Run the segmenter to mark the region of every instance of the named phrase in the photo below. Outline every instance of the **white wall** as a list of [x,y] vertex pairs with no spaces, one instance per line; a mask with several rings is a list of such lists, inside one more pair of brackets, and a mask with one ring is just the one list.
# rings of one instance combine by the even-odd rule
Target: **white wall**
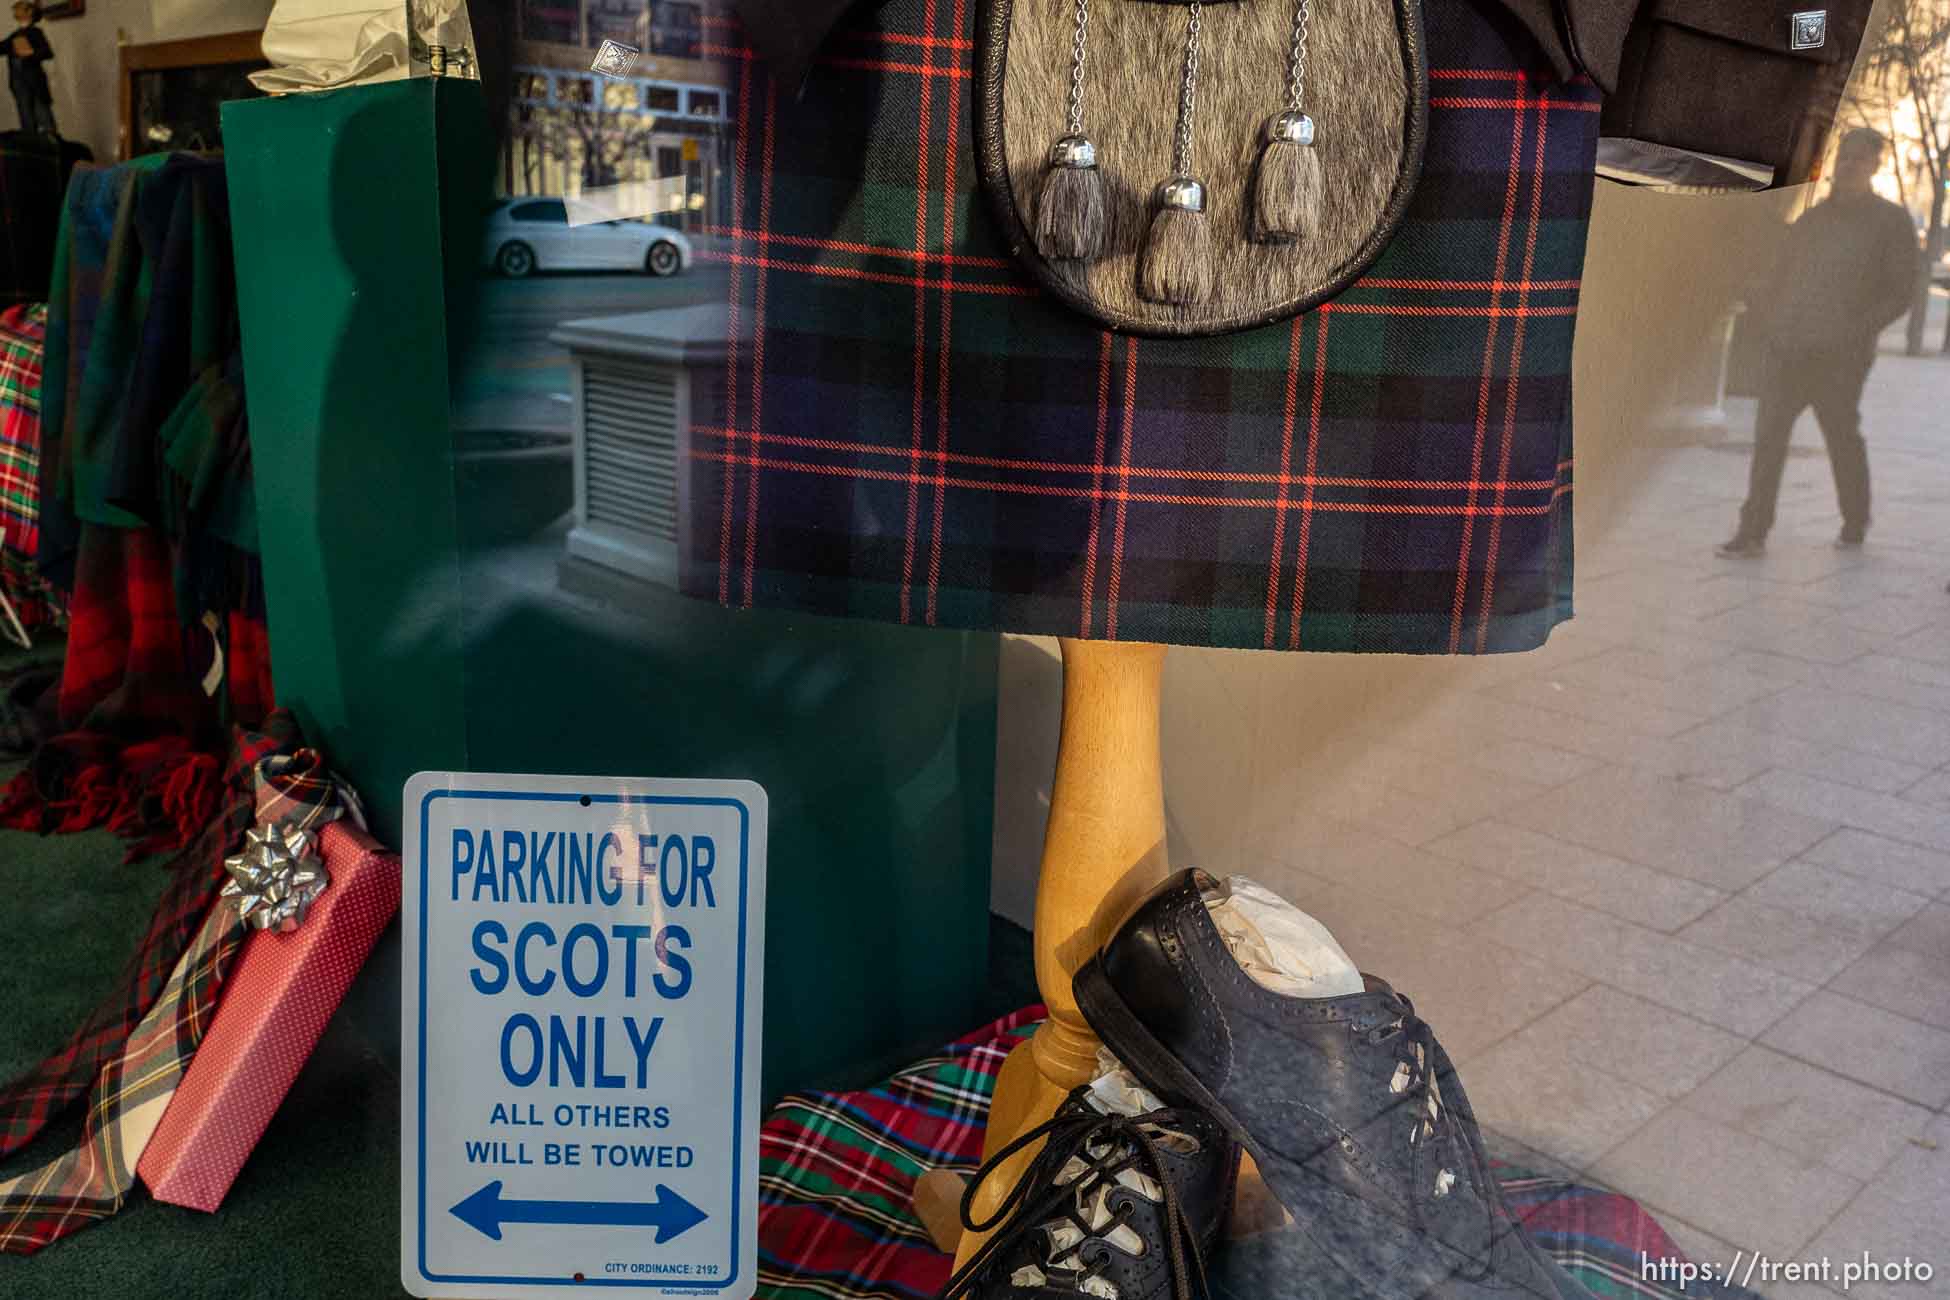
[[[118,46],[123,40],[138,43],[211,35],[262,27],[271,9],[271,0],[90,0],[83,16],[42,22],[56,57],[47,65],[57,122],[64,135],[88,144],[98,160],[113,160],[116,151],[118,101],[116,79],[119,66]],[[12,129],[19,124],[11,95],[0,95],[0,129]]]

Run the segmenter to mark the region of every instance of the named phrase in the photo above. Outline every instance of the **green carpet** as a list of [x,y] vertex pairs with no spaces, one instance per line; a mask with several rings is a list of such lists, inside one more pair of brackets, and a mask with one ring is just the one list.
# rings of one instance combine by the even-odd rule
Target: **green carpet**
[[[398,1283],[399,1080],[363,1026],[375,1018],[340,1015],[329,1029],[217,1215],[156,1204],[139,1188],[119,1215],[27,1257],[0,1255],[0,1300],[82,1297],[148,1300],[402,1296]],[[45,838],[0,830],[0,950],[8,954],[7,977],[0,985],[0,1076],[10,1077],[61,1042],[95,1002],[112,989],[165,881],[155,861],[123,866],[120,842],[103,832]],[[992,976],[981,1015],[995,1017],[1035,999],[1026,932],[997,920],[991,942]],[[79,1131],[80,1106],[33,1146],[0,1164],[0,1178],[31,1169],[73,1143]],[[396,990],[397,973],[368,969],[368,981]],[[15,652],[0,655],[0,672],[22,661]],[[863,1077],[805,1082],[858,1085]],[[10,777],[19,764],[5,764],[0,780]],[[915,1044],[912,1058],[935,1044]]]

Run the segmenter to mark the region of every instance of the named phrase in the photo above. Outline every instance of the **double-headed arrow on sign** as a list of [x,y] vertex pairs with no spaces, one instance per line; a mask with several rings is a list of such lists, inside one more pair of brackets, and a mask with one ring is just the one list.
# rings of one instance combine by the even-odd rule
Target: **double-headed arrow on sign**
[[652,1202],[551,1201],[502,1199],[502,1182],[496,1179],[451,1208],[450,1212],[492,1240],[500,1240],[504,1223],[532,1223],[640,1226],[655,1228],[655,1244],[662,1244],[704,1221],[708,1215],[668,1186],[656,1184],[657,1199]]

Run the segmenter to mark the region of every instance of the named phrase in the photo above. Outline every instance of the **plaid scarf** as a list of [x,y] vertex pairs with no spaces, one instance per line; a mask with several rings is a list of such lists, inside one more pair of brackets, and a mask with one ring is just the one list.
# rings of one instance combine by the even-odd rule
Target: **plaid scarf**
[[48,1164],[0,1183],[0,1252],[31,1253],[68,1233],[116,1213],[133,1184],[136,1161],[153,1134],[216,1008],[217,989],[247,930],[232,908],[213,907],[173,970],[157,1001],[129,1036],[121,1052],[108,1061],[95,1087],[81,1145]]
[[299,730],[288,713],[278,712],[267,719],[264,733],[236,730],[223,776],[224,801],[219,814],[207,822],[199,838],[168,867],[173,877],[156,908],[147,931],[126,970],[122,990],[103,1001],[61,1049],[0,1091],[0,1158],[15,1151],[33,1139],[52,1118],[86,1090],[111,1060],[121,1053],[132,1030],[156,1003],[169,977],[209,913],[223,881],[221,862],[253,822],[255,803],[255,773],[262,758],[299,748]]
[[[218,901],[209,907],[201,926],[155,1002],[105,1067],[95,1087],[81,1145],[43,1167],[0,1183],[0,1252],[30,1253],[71,1232],[115,1213],[133,1186],[138,1162],[216,1011],[222,980],[248,929],[236,909]],[[250,825],[277,824],[313,829],[345,815],[363,829],[364,815],[355,795],[332,775],[315,749],[261,755],[250,766]]]

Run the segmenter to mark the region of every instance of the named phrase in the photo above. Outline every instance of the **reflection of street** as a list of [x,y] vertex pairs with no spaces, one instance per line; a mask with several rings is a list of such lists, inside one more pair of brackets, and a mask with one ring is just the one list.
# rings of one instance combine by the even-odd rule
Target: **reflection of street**
[[665,279],[632,273],[541,275],[514,281],[491,277],[484,282],[478,313],[479,328],[463,364],[456,399],[458,428],[471,430],[567,433],[570,427],[570,369],[567,352],[548,340],[561,321],[691,305],[724,298],[723,271],[706,262],[683,274]]

